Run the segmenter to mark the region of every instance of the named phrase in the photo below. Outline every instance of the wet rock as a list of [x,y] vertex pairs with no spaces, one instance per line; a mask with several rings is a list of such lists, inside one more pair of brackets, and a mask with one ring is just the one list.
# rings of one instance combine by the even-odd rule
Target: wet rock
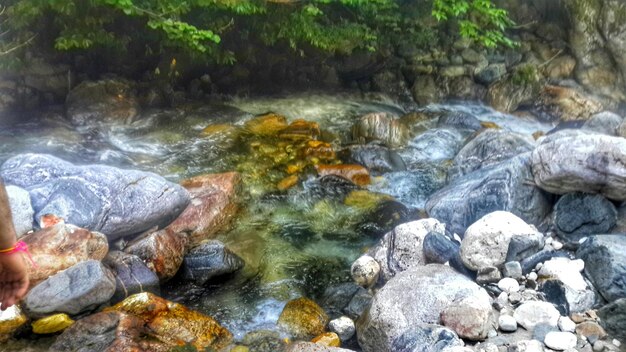
[[269,114],[260,115],[253,118],[247,121],[244,125],[244,129],[248,132],[254,135],[261,136],[271,136],[276,135],[280,132],[284,130],[288,126],[287,122],[286,117],[273,113],[267,113]]
[[298,140],[317,140],[321,134],[319,124],[315,122],[308,121],[301,119],[297,119],[292,122],[284,129],[279,133],[279,137],[283,139]]
[[372,191],[388,194],[409,207],[423,209],[427,199],[435,192],[444,187],[446,183],[446,168],[444,167],[432,164],[417,164],[411,166],[411,171],[406,171],[386,173],[376,180],[377,181],[368,188]]
[[373,113],[362,116],[352,129],[352,136],[353,140],[367,142],[375,140],[381,141],[392,147],[401,147],[407,143],[409,129],[400,120],[387,113]]
[[469,269],[474,270],[489,266],[499,266],[505,263],[510,242],[513,237],[526,237],[539,240],[542,236],[535,229],[527,224],[520,218],[509,212],[498,211],[486,215],[482,218],[473,224],[465,231],[465,235],[461,243],[460,252],[462,261]]
[[330,321],[328,325],[329,330],[337,334],[342,342],[349,341],[355,334],[356,330],[355,325],[353,320],[345,316],[341,317]]
[[453,164],[448,172],[448,179],[451,180],[486,166],[495,164],[509,159],[523,153],[530,151],[534,148],[534,142],[529,137],[508,131],[495,129],[489,129],[484,131],[466,144],[458,153],[454,158]]
[[7,185],[6,190],[11,211],[14,228],[18,239],[28,232],[32,230],[33,228],[34,211],[32,207],[29,193],[25,190],[19,187]]
[[134,121],[138,117],[140,109],[139,103],[132,86],[130,82],[119,79],[108,79],[97,81],[84,81],[69,92],[66,101],[67,116],[75,125],[82,125],[98,123],[124,123],[128,124]]
[[84,351],[97,352],[102,352],[116,350],[144,352],[151,351],[158,352],[167,351],[167,347],[157,343],[147,344],[143,344],[141,340],[141,335],[145,333],[143,322],[138,318],[131,315],[124,314],[117,312],[100,312],[82,319],[64,331],[56,340],[49,350],[51,352],[80,352]]
[[400,171],[407,170],[403,160],[396,152],[385,146],[371,143],[366,145],[356,145],[348,147],[344,150],[344,162],[348,163],[354,163],[362,165],[374,174],[382,174],[395,171]]
[[175,233],[168,229],[158,231],[144,234],[133,240],[125,247],[124,252],[135,255],[143,260],[149,269],[155,272],[162,283],[170,279],[176,274],[182,263],[188,241],[187,237],[181,233]]
[[304,183],[304,186],[309,196],[320,199],[328,198],[331,199],[342,199],[352,192],[359,189],[359,187],[351,181],[339,176],[333,175],[329,175]]
[[28,317],[24,314],[18,305],[14,305],[3,311],[0,311],[0,343],[3,343],[10,338],[17,331],[28,321]]
[[91,231],[71,225],[61,223],[24,236],[22,240],[28,245],[31,256],[38,266],[34,266],[29,262],[28,269],[31,288],[49,277],[76,264],[90,259],[99,260],[103,259],[106,255],[109,249],[106,236],[100,233]]
[[427,263],[435,263],[444,264],[459,254],[460,244],[454,241],[444,234],[435,231],[431,231],[424,237],[422,247],[425,259]]
[[[488,294],[472,281],[449,267],[438,264],[430,264],[425,266],[414,267],[399,273],[376,293],[369,308],[357,322],[357,334],[360,346],[366,351],[394,351],[403,350],[404,346],[418,346],[432,345],[432,330],[426,334],[427,324],[434,324],[439,322],[441,313],[454,302],[459,302],[468,297],[485,298],[489,300]],[[446,333],[445,341],[459,341],[455,334],[449,330],[445,329]],[[441,337],[441,329],[434,336]]]
[[523,67],[517,67],[511,76],[493,83],[489,87],[487,93],[486,100],[489,105],[500,111],[507,112],[511,112],[517,110],[520,105],[533,101],[540,94],[541,85],[534,69],[526,69]]
[[293,336],[297,338],[310,338],[318,335],[325,331],[326,326],[330,320],[321,307],[311,300],[306,298],[300,298],[298,299],[289,301],[281,313],[277,324],[288,332]]
[[368,255],[363,255],[354,262],[351,267],[351,275],[354,281],[359,285],[366,288],[372,287],[377,281],[379,277],[380,271],[380,267],[378,263],[375,259]]
[[[584,262],[581,260],[570,260],[566,258],[557,258],[544,262],[541,268],[538,272],[540,285],[546,286],[545,280],[551,280],[557,281],[564,300],[566,304],[564,315],[568,315],[571,313],[583,312],[589,309],[594,305],[596,298],[593,290],[589,288],[581,273],[584,267]],[[548,294],[547,300],[553,303],[557,303],[551,300]]]
[[626,138],[626,119],[624,119],[617,128],[616,131],[616,136]]
[[457,333],[459,337],[475,341],[480,341],[486,339],[492,326],[492,309],[490,297],[487,294],[483,295],[470,296],[452,303],[441,312],[441,320],[443,325],[451,329]]
[[518,216],[528,223],[540,223],[550,211],[551,207],[550,196],[544,193],[534,185],[527,182],[532,176],[530,168],[530,153],[525,153],[506,161],[487,167],[478,170],[453,180],[450,184],[432,195],[426,203],[426,209],[429,216],[446,223],[450,231],[459,234],[465,233],[466,228],[485,215],[495,211],[508,211]]
[[597,134],[590,134],[580,131],[563,131],[549,136],[532,152],[532,170],[536,184],[543,189],[551,193],[562,194],[574,192],[599,193],[610,199],[621,201],[626,199],[626,169],[623,165],[626,161],[626,139]]
[[626,298],[621,298],[605,306],[598,310],[598,315],[601,319],[602,324],[609,334],[623,341],[626,339]]
[[577,242],[583,237],[592,234],[598,234],[607,233],[616,225],[617,210],[613,204],[600,195],[596,194],[580,193],[568,193],[559,199],[554,208],[554,224],[556,232],[564,239],[570,242]]
[[287,345],[278,332],[267,330],[260,330],[247,333],[243,338],[241,342],[243,345],[248,347],[250,351],[259,352],[276,352],[285,351]]
[[337,347],[332,347],[326,346],[311,342],[306,342],[300,341],[289,345],[286,350],[286,352],[351,352],[352,350],[345,349]]
[[474,77],[476,81],[487,86],[494,82],[498,81],[501,78],[507,73],[506,65],[501,63],[494,63],[496,64],[491,64],[479,71]]
[[608,135],[615,136],[618,128],[624,119],[621,116],[614,113],[607,111],[606,111],[592,115],[584,124],[583,129],[589,130]]
[[341,344],[339,337],[336,333],[332,332],[325,332],[313,338],[311,341],[312,342],[316,344],[328,347],[339,347]]
[[217,240],[213,240],[202,243],[188,252],[184,257],[181,270],[183,279],[194,281],[197,285],[202,285],[214,277],[232,273],[241,269],[245,263],[241,258],[231,251],[221,242]]
[[319,176],[322,177],[332,175],[342,177],[351,181],[355,184],[359,186],[363,186],[367,185],[371,182],[369,173],[367,169],[362,166],[354,164],[352,165],[340,164],[342,165],[316,165],[316,169]]
[[519,324],[527,330],[531,331],[539,324],[546,324],[555,327],[557,326],[560,314],[556,308],[551,303],[538,301],[528,301],[521,304],[514,312],[514,317]]
[[116,283],[116,291],[111,299],[112,303],[117,303],[134,294],[144,292],[149,292],[159,295],[160,291],[159,279],[157,275],[145,265],[143,261],[138,256],[119,251],[110,251],[102,262],[109,267],[115,275]]
[[347,308],[356,293],[363,289],[358,285],[352,282],[346,282],[326,288],[322,296],[321,305],[331,318],[337,317],[341,316],[344,309]]
[[440,116],[437,122],[437,127],[442,128],[449,127],[447,128],[465,129],[475,131],[480,130],[482,127],[480,121],[473,115],[467,113],[461,112],[447,112]]
[[31,317],[42,317],[49,314],[58,312],[70,314],[76,314],[95,309],[100,305],[108,302],[115,292],[115,279],[112,273],[97,260],[89,260],[79,263],[50,277],[30,290],[24,300],[24,308]]
[[381,270],[381,279],[383,283],[388,281],[397,274],[408,269],[426,265],[426,258],[423,251],[423,242],[428,233],[433,232],[440,234],[445,234],[445,226],[435,219],[424,219],[399,225],[394,228],[394,230],[385,235],[377,245],[368,252],[379,263]]
[[57,314],[40,319],[32,323],[32,329],[35,334],[50,334],[64,331],[66,329],[74,324],[74,320],[71,319],[67,314],[61,313],[62,314]]
[[577,338],[573,333],[567,332],[561,332],[556,331],[550,332],[546,335],[544,342],[546,346],[554,350],[561,351],[567,350],[576,347],[577,343]]
[[579,248],[576,253],[576,257],[582,259],[585,263],[585,274],[593,284],[595,288],[607,301],[612,302],[621,298],[626,298],[626,266],[623,265],[626,263],[626,235],[598,235],[589,237]]
[[439,163],[445,160],[452,159],[460,149],[465,138],[458,130],[435,128],[437,129],[431,129],[417,136],[409,142],[409,146],[399,151],[400,155],[406,164],[408,169],[411,170],[413,165],[418,165],[422,163]]
[[182,181],[181,185],[188,191],[191,197],[191,202],[183,212],[167,227],[174,232],[181,232],[187,234],[190,241],[189,246],[196,245],[204,239],[211,238],[225,226],[229,224],[230,220],[234,217],[238,210],[239,191],[241,183],[241,177],[239,173],[229,172],[230,173],[201,175]]
[[43,154],[21,154],[7,160],[0,169],[0,174],[7,183],[16,185],[29,191],[33,207],[37,219],[46,214],[52,214],[64,219],[69,223],[94,231],[102,232],[111,240],[150,229],[154,226],[164,227],[180,214],[188,204],[189,198],[187,191],[155,174],[132,170],[124,170],[102,165],[77,166],[52,156]]
[[410,217],[410,213],[407,207],[401,203],[393,200],[383,200],[372,210],[365,216],[365,220],[358,225],[358,231],[369,235],[378,237],[388,232],[398,225],[407,221]]
[[371,302],[373,298],[372,294],[362,287],[360,290],[356,292],[350,301],[348,305],[344,310],[344,313],[348,316],[353,319],[358,319],[365,311],[369,307]]
[[232,334],[212,318],[203,314],[189,309],[180,304],[169,301],[149,293],[140,293],[129,297],[123,301],[107,309],[109,311],[131,314],[140,318],[146,323],[146,327],[152,336],[171,347],[189,344],[197,349],[202,350],[210,348],[218,350],[227,346],[232,342]]

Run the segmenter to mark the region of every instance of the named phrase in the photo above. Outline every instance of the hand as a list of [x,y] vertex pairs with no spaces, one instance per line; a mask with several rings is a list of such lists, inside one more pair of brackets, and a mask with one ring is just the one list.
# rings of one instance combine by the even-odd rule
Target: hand
[[18,302],[26,293],[29,285],[29,281],[27,269],[21,253],[2,253],[0,256],[0,300],[1,304],[0,309],[5,310]]

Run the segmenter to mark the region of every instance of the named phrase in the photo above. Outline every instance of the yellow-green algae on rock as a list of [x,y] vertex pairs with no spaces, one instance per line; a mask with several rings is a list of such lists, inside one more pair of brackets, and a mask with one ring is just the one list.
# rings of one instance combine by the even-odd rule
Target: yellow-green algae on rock
[[10,307],[4,311],[0,311],[0,343],[4,342],[10,338],[14,332],[15,332],[26,323],[28,319],[21,309],[18,305],[15,305]]
[[325,328],[329,321],[329,317],[322,308],[313,301],[307,298],[298,298],[287,303],[280,315],[278,321],[278,325],[293,335],[294,338],[310,338],[322,334],[325,330]]
[[74,322],[66,313],[61,313],[50,316],[42,318],[36,321],[31,324],[33,332],[37,334],[50,334],[62,331],[71,326]]

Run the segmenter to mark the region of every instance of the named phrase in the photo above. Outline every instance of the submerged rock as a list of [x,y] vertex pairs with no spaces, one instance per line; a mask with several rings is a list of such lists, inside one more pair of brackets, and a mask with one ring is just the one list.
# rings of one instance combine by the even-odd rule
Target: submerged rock
[[395,171],[402,171],[406,169],[404,162],[400,156],[394,151],[387,147],[377,144],[372,143],[365,145],[358,145],[350,146],[344,149],[342,159],[347,163],[354,163],[359,164],[365,167],[371,172],[375,174],[382,174]]
[[322,177],[332,175],[342,177],[353,182],[355,184],[359,186],[363,186],[367,185],[371,182],[369,173],[367,169],[362,166],[358,165],[350,165],[343,164],[339,165],[316,165],[316,169],[319,176]]
[[150,292],[156,294],[160,294],[160,285],[158,276],[144,264],[143,260],[137,256],[119,251],[110,251],[102,262],[109,267],[115,275],[116,283],[116,291],[111,299],[112,303],[116,303],[134,294],[144,292]]
[[456,179],[447,186],[432,195],[426,203],[426,210],[429,216],[447,224],[449,230],[458,234],[463,234],[467,227],[485,215],[495,211],[507,211],[519,217],[528,223],[539,224],[550,212],[552,203],[551,197],[543,192],[536,186],[527,181],[532,178],[530,166],[530,153],[525,153],[509,160],[487,167],[480,169]]
[[386,173],[376,180],[368,189],[378,192],[390,195],[408,207],[412,208],[423,209],[427,200],[431,195],[445,186],[446,182],[446,168],[444,167],[432,164],[417,164],[411,166],[411,171],[403,171]]
[[31,288],[47,278],[80,262],[86,261],[90,259],[97,260],[102,260],[106,255],[109,249],[106,236],[100,233],[91,231],[71,225],[61,223],[24,236],[22,240],[28,245],[31,255],[37,266],[33,266],[29,261],[28,269]]
[[16,185],[29,191],[37,219],[48,214],[52,214],[63,219],[67,222],[90,230],[102,232],[111,240],[148,230],[154,226],[165,227],[184,210],[189,201],[189,195],[182,187],[167,181],[156,174],[133,170],[125,170],[103,165],[94,165],[78,166],[50,155],[40,154],[21,154],[7,160],[0,168],[0,175],[6,183]]
[[387,113],[373,113],[362,116],[352,129],[352,136],[353,140],[366,142],[374,140],[382,141],[391,147],[400,147],[406,144],[408,137],[408,127],[402,123],[402,121]]
[[[460,341],[454,332],[439,326],[435,327],[427,324],[438,324],[442,312],[454,302],[459,302],[468,297],[484,298],[489,302],[489,297],[487,293],[471,280],[447,266],[436,264],[431,264],[411,268],[398,274],[376,293],[370,306],[357,322],[357,334],[360,346],[366,351],[374,351],[378,352],[406,350],[410,345],[411,350],[418,346],[430,346],[442,340],[446,341],[437,345],[461,345]],[[479,316],[476,322],[482,325],[483,321],[478,322]]]
[[79,263],[50,277],[31,289],[24,299],[24,307],[30,316],[39,317],[58,312],[72,314],[77,314],[95,309],[100,305],[108,302],[115,292],[115,279],[112,273],[97,260],[88,260]]
[[203,285],[212,278],[218,276],[232,273],[241,269],[245,263],[241,258],[231,251],[221,242],[217,240],[210,240],[199,245],[191,250],[184,256],[181,271],[181,277],[186,280],[191,280],[199,285]]
[[599,193],[610,199],[621,201],[626,200],[626,139],[598,134],[591,134],[580,131],[571,130],[559,132],[549,136],[532,152],[532,170],[536,184],[543,189],[551,193],[562,194],[574,192]]
[[170,279],[176,274],[182,263],[188,241],[187,236],[181,233],[174,232],[168,229],[158,231],[144,234],[135,239],[129,243],[124,250],[124,252],[135,255],[142,259],[149,269],[155,272],[162,283]]
[[296,338],[311,338],[324,332],[329,319],[324,310],[311,300],[306,298],[299,298],[294,300],[289,301],[281,313],[277,323],[280,327],[284,329]]

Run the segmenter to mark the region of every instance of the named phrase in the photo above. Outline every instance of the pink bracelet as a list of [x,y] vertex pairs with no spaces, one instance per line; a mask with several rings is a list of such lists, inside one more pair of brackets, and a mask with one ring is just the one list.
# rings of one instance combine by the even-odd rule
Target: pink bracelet
[[33,265],[35,267],[39,267],[33,259],[28,249],[28,247],[26,243],[22,241],[18,241],[13,247],[6,249],[0,250],[0,255],[3,254],[9,254],[21,252],[26,254]]

